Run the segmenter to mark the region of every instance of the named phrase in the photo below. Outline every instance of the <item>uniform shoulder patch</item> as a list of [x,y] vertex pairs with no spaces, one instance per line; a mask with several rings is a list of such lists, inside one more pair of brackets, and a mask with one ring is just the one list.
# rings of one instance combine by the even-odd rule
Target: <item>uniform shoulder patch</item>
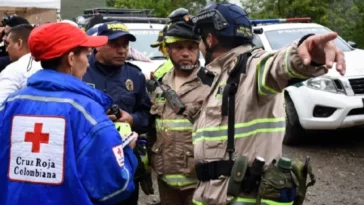
[[213,82],[215,78],[215,74],[207,69],[208,68],[202,67],[201,67],[198,72],[197,75],[201,81],[203,83],[201,84],[208,85],[210,87],[211,87]]
[[128,62],[126,62],[124,63],[140,71],[142,71],[141,68],[140,68],[136,65],[132,63]]
[[124,161],[123,146],[121,145],[116,145],[118,146],[114,146],[112,149],[113,152],[116,160],[118,164],[120,167],[124,167]]
[[13,181],[33,183],[52,185],[59,185],[63,183],[64,179],[65,142],[66,126],[66,120],[60,117],[46,116],[30,116],[16,115],[12,121],[10,155],[10,165],[8,171],[9,180]]

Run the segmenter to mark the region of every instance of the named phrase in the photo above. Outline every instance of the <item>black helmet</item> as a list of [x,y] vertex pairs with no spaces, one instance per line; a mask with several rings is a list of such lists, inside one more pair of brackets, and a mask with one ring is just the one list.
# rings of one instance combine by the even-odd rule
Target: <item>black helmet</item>
[[200,36],[193,31],[194,25],[192,21],[192,16],[190,16],[187,9],[182,8],[174,10],[169,16],[170,20],[170,23],[167,30],[165,34],[166,39],[166,43],[172,43],[172,41],[169,41],[174,37],[193,40],[198,41],[200,40]]
[[200,33],[200,27],[203,25],[209,24],[213,25],[216,30],[220,36],[228,37],[243,38],[249,41],[253,41],[253,37],[252,26],[250,20],[246,12],[240,7],[234,4],[230,3],[217,3],[215,4],[211,4],[202,9],[198,15],[192,19],[195,24],[194,32]]
[[175,22],[183,20],[183,17],[188,16],[189,16],[189,11],[187,9],[183,8],[179,8],[175,10],[171,12],[172,13],[168,16],[169,22],[170,23],[175,23]]

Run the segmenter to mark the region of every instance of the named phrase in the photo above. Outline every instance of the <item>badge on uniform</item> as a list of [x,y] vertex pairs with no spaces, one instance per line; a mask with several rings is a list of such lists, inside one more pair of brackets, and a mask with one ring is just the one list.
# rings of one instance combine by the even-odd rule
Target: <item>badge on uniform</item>
[[133,91],[134,89],[133,81],[129,79],[127,79],[125,85],[128,91]]
[[219,84],[217,90],[215,97],[217,99],[222,99],[223,94],[226,84],[226,82],[223,82]]

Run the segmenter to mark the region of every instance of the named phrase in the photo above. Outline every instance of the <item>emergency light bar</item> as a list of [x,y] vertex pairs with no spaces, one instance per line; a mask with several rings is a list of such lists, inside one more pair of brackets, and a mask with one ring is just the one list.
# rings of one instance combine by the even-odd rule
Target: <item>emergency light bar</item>
[[253,25],[262,24],[280,23],[284,23],[301,22],[310,22],[311,20],[311,18],[309,17],[305,17],[303,18],[294,18],[278,19],[265,19],[251,20],[251,22]]

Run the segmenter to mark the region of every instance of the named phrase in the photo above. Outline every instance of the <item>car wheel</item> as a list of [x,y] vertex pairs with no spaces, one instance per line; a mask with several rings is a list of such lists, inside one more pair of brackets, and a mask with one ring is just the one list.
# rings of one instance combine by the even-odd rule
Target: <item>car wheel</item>
[[288,145],[297,145],[302,144],[305,138],[306,133],[305,131],[300,124],[297,112],[293,103],[293,102],[288,93],[285,93],[285,101],[286,121],[286,128],[285,135],[283,140],[283,144]]

